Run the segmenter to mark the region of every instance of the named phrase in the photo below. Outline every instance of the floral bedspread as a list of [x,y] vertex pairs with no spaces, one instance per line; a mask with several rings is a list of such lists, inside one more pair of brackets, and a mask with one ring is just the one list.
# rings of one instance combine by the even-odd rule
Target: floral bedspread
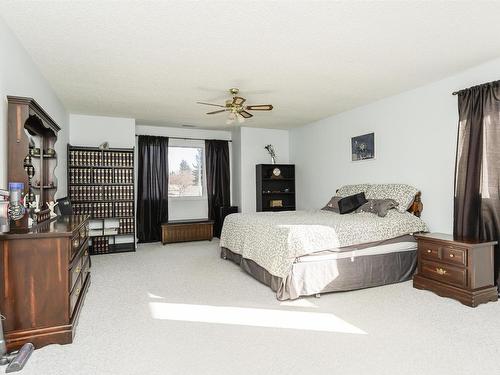
[[427,230],[426,224],[419,218],[407,212],[401,213],[395,210],[390,210],[386,217],[381,218],[371,213],[355,213],[342,215],[327,211],[316,210],[308,211],[267,212],[238,214],[226,216],[219,245],[254,261],[273,275],[280,277],[286,277],[289,273],[295,258],[320,251],[337,249],[342,247],[371,242],[381,241],[409,234]]

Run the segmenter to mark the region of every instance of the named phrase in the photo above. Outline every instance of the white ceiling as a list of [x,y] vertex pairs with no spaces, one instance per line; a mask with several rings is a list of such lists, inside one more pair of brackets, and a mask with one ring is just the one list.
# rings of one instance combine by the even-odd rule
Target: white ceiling
[[237,86],[249,104],[272,103],[276,108],[271,112],[258,112],[244,125],[277,128],[289,128],[302,125],[447,76],[500,55],[500,2],[460,1],[381,1],[365,2],[357,1],[325,2],[303,1],[256,2],[176,1],[10,1],[0,0],[0,13],[31,55],[70,112],[136,118],[139,124],[179,126],[185,124],[221,129],[226,128],[224,115],[207,116],[203,113],[213,108],[196,105],[196,101],[224,102],[227,88]]

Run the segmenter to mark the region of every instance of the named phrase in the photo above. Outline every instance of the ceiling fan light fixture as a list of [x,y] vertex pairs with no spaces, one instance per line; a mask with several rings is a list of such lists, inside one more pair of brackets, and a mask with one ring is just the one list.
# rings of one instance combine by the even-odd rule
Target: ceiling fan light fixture
[[236,121],[241,124],[247,119],[252,118],[253,114],[247,111],[270,111],[273,109],[273,105],[269,104],[265,104],[251,105],[244,106],[244,103],[246,103],[246,99],[238,95],[240,89],[234,88],[229,89],[232,99],[225,100],[225,105],[222,105],[204,102],[196,102],[199,104],[213,106],[223,108],[213,111],[208,112],[205,114],[209,115],[218,114],[224,112],[229,112],[227,119],[226,124],[231,124]]

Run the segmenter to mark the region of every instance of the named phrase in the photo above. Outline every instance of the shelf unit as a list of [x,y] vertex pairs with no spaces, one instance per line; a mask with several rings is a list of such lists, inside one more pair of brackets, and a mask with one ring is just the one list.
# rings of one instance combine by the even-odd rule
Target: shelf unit
[[134,148],[113,148],[102,150],[97,147],[91,147],[73,146],[68,143],[68,195],[71,201],[75,214],[86,214],[90,216],[89,229],[89,248],[91,255],[136,251],[136,247],[134,191]]
[[[55,148],[59,127],[49,115],[31,98],[7,96],[8,103],[7,152],[8,157],[7,174],[7,182],[20,182],[24,184],[25,203],[33,204],[38,199],[39,207],[42,211],[48,208],[47,203],[54,200],[57,189],[57,180],[54,173],[57,163],[57,155]],[[33,209],[29,209],[31,215],[25,215],[22,219],[15,222],[15,229],[28,229],[28,216],[33,216]]]
[[[256,208],[257,212],[268,211],[292,211],[296,209],[295,186],[295,166],[292,164],[258,164],[256,167]],[[279,177],[274,177],[272,173],[275,167],[280,169],[281,173]],[[275,207],[271,207],[271,201],[281,201],[281,206]]]

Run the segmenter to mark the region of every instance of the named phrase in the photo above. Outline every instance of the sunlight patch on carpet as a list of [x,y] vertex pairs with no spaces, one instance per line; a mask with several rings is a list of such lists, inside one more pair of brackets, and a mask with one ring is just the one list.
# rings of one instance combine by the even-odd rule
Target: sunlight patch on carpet
[[291,307],[296,307],[305,308],[303,307],[312,308],[318,308],[318,306],[307,299],[305,298],[298,298],[300,299],[290,300],[280,301],[280,306]]
[[280,310],[236,307],[226,306],[218,306],[168,303],[158,302],[150,302],[149,305],[153,319],[209,323],[249,326],[304,330],[356,334],[367,334],[366,332],[347,322],[331,313],[322,313]]

